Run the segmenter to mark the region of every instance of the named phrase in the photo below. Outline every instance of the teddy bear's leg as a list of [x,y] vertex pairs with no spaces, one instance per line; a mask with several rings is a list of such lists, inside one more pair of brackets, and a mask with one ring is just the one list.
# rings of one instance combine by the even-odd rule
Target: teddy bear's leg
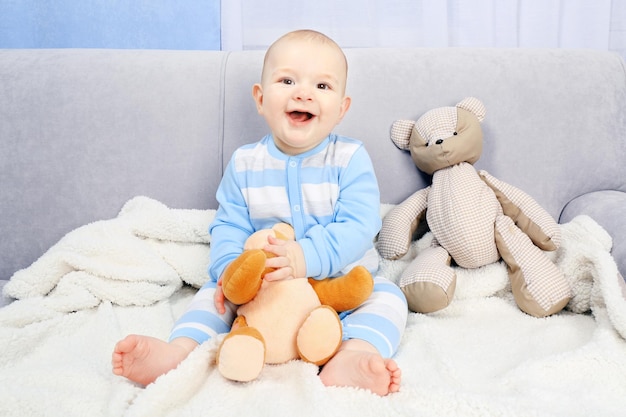
[[248,326],[243,316],[239,316],[233,325],[233,330],[225,337],[220,346],[216,358],[216,362],[219,372],[226,378],[234,381],[247,382],[256,379],[262,370],[265,362],[265,343],[262,335],[257,329]]
[[300,328],[297,335],[296,342],[299,355],[304,360],[319,365],[323,365],[335,354],[342,342],[342,325],[339,317],[334,309],[328,306],[323,305],[314,309],[307,317]]
[[409,307],[412,311],[420,313],[428,313],[443,309],[449,305],[452,300],[456,286],[456,274],[450,266],[451,258],[447,251],[439,246],[431,246],[417,256],[403,273],[400,279],[399,285],[407,299]]
[[226,298],[235,304],[240,305],[249,302],[257,293],[262,283],[262,277],[265,272],[265,263],[267,256],[265,252],[259,249],[245,250],[240,256],[230,263],[224,272],[222,286],[223,291]]
[[570,286],[563,274],[558,268],[531,240],[525,233],[520,230],[508,216],[502,215],[497,218],[495,223],[496,233],[496,243],[501,256],[507,265],[513,294],[517,304],[521,310],[532,316],[543,317],[559,312],[567,305],[571,296]]
[[350,270],[348,273],[341,277],[329,278],[322,280],[318,280],[310,278],[308,280],[323,305],[328,305],[339,312],[350,310],[357,307],[367,300],[373,291],[374,281],[372,275],[364,266],[358,265]]
[[502,207],[504,214],[513,220],[516,225],[527,235],[536,246],[543,250],[550,251],[554,251],[560,246],[561,236],[560,230],[558,224],[551,215],[530,196],[521,190],[494,177],[482,169],[478,174],[481,178],[494,192],[498,200]]

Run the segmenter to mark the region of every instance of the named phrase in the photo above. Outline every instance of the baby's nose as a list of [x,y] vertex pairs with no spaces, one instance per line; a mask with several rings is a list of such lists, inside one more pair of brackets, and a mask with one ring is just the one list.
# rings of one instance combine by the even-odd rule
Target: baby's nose
[[295,94],[295,98],[296,100],[305,101],[312,100],[312,98],[311,89],[307,87],[301,86],[296,90]]

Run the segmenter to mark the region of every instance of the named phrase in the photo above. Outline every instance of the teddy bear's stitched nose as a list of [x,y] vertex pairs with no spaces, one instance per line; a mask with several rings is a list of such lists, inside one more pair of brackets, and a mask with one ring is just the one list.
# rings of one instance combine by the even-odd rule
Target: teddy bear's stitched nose
[[443,139],[437,139],[435,143],[439,145],[439,144],[443,143]]

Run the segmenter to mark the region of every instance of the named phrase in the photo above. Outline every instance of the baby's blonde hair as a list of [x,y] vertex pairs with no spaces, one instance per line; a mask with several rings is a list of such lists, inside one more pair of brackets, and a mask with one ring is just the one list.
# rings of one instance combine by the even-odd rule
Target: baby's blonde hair
[[336,49],[341,55],[344,61],[346,73],[345,74],[347,79],[347,73],[348,65],[346,56],[341,48],[333,39],[322,33],[314,30],[306,29],[302,29],[289,32],[279,38],[270,45],[265,54],[262,73],[262,78],[265,71],[266,64],[271,53],[274,48],[274,46],[285,40],[302,40],[321,43],[320,44],[328,45]]

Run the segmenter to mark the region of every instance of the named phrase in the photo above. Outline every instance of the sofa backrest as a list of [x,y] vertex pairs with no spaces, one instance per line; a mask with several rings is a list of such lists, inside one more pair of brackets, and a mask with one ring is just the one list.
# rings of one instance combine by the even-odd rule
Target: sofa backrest
[[70,230],[96,220],[115,217],[125,201],[136,195],[146,195],[172,206],[201,208],[215,206],[215,192],[221,173],[221,161],[216,151],[220,144],[223,104],[222,84],[226,54],[218,52],[47,49],[43,50],[0,50],[0,232],[0,279],[8,279],[16,269],[26,267]]
[[[236,146],[257,140],[268,131],[251,98],[252,84],[259,80],[263,52],[87,50],[68,49],[60,50],[0,50],[0,279],[8,279],[14,271],[27,266],[70,230],[90,222],[116,216],[123,203],[137,195],[145,195],[177,208],[216,208],[215,191],[225,165]],[[364,140],[374,162],[384,203],[397,203],[429,183],[429,178],[416,169],[408,153],[397,149],[389,139],[389,128],[395,119],[415,119],[430,108],[453,105],[468,95],[481,99],[486,107],[484,153],[476,166],[528,192],[557,219],[567,202],[584,193],[604,189],[625,191],[626,76],[623,62],[616,54],[584,50],[453,49],[348,49],[349,71],[348,92],[353,98],[352,106],[336,132]]]
[[[557,218],[567,202],[580,194],[600,189],[618,189],[626,191],[624,162],[626,122],[626,79],[624,63],[617,54],[585,50],[495,49],[346,49],[349,62],[348,92],[353,98],[351,109],[335,131],[364,140],[374,161],[381,189],[381,200],[386,203],[397,203],[430,182],[430,177],[418,172],[407,152],[397,149],[388,138],[391,125],[397,119],[415,119],[434,107],[452,106],[465,97],[474,95],[485,103],[487,113],[483,126],[485,139],[483,154],[476,166],[528,192]],[[267,131],[263,121],[256,113],[250,87],[260,76],[262,52],[231,52],[225,81],[224,146],[225,163],[236,146],[259,139]]]

